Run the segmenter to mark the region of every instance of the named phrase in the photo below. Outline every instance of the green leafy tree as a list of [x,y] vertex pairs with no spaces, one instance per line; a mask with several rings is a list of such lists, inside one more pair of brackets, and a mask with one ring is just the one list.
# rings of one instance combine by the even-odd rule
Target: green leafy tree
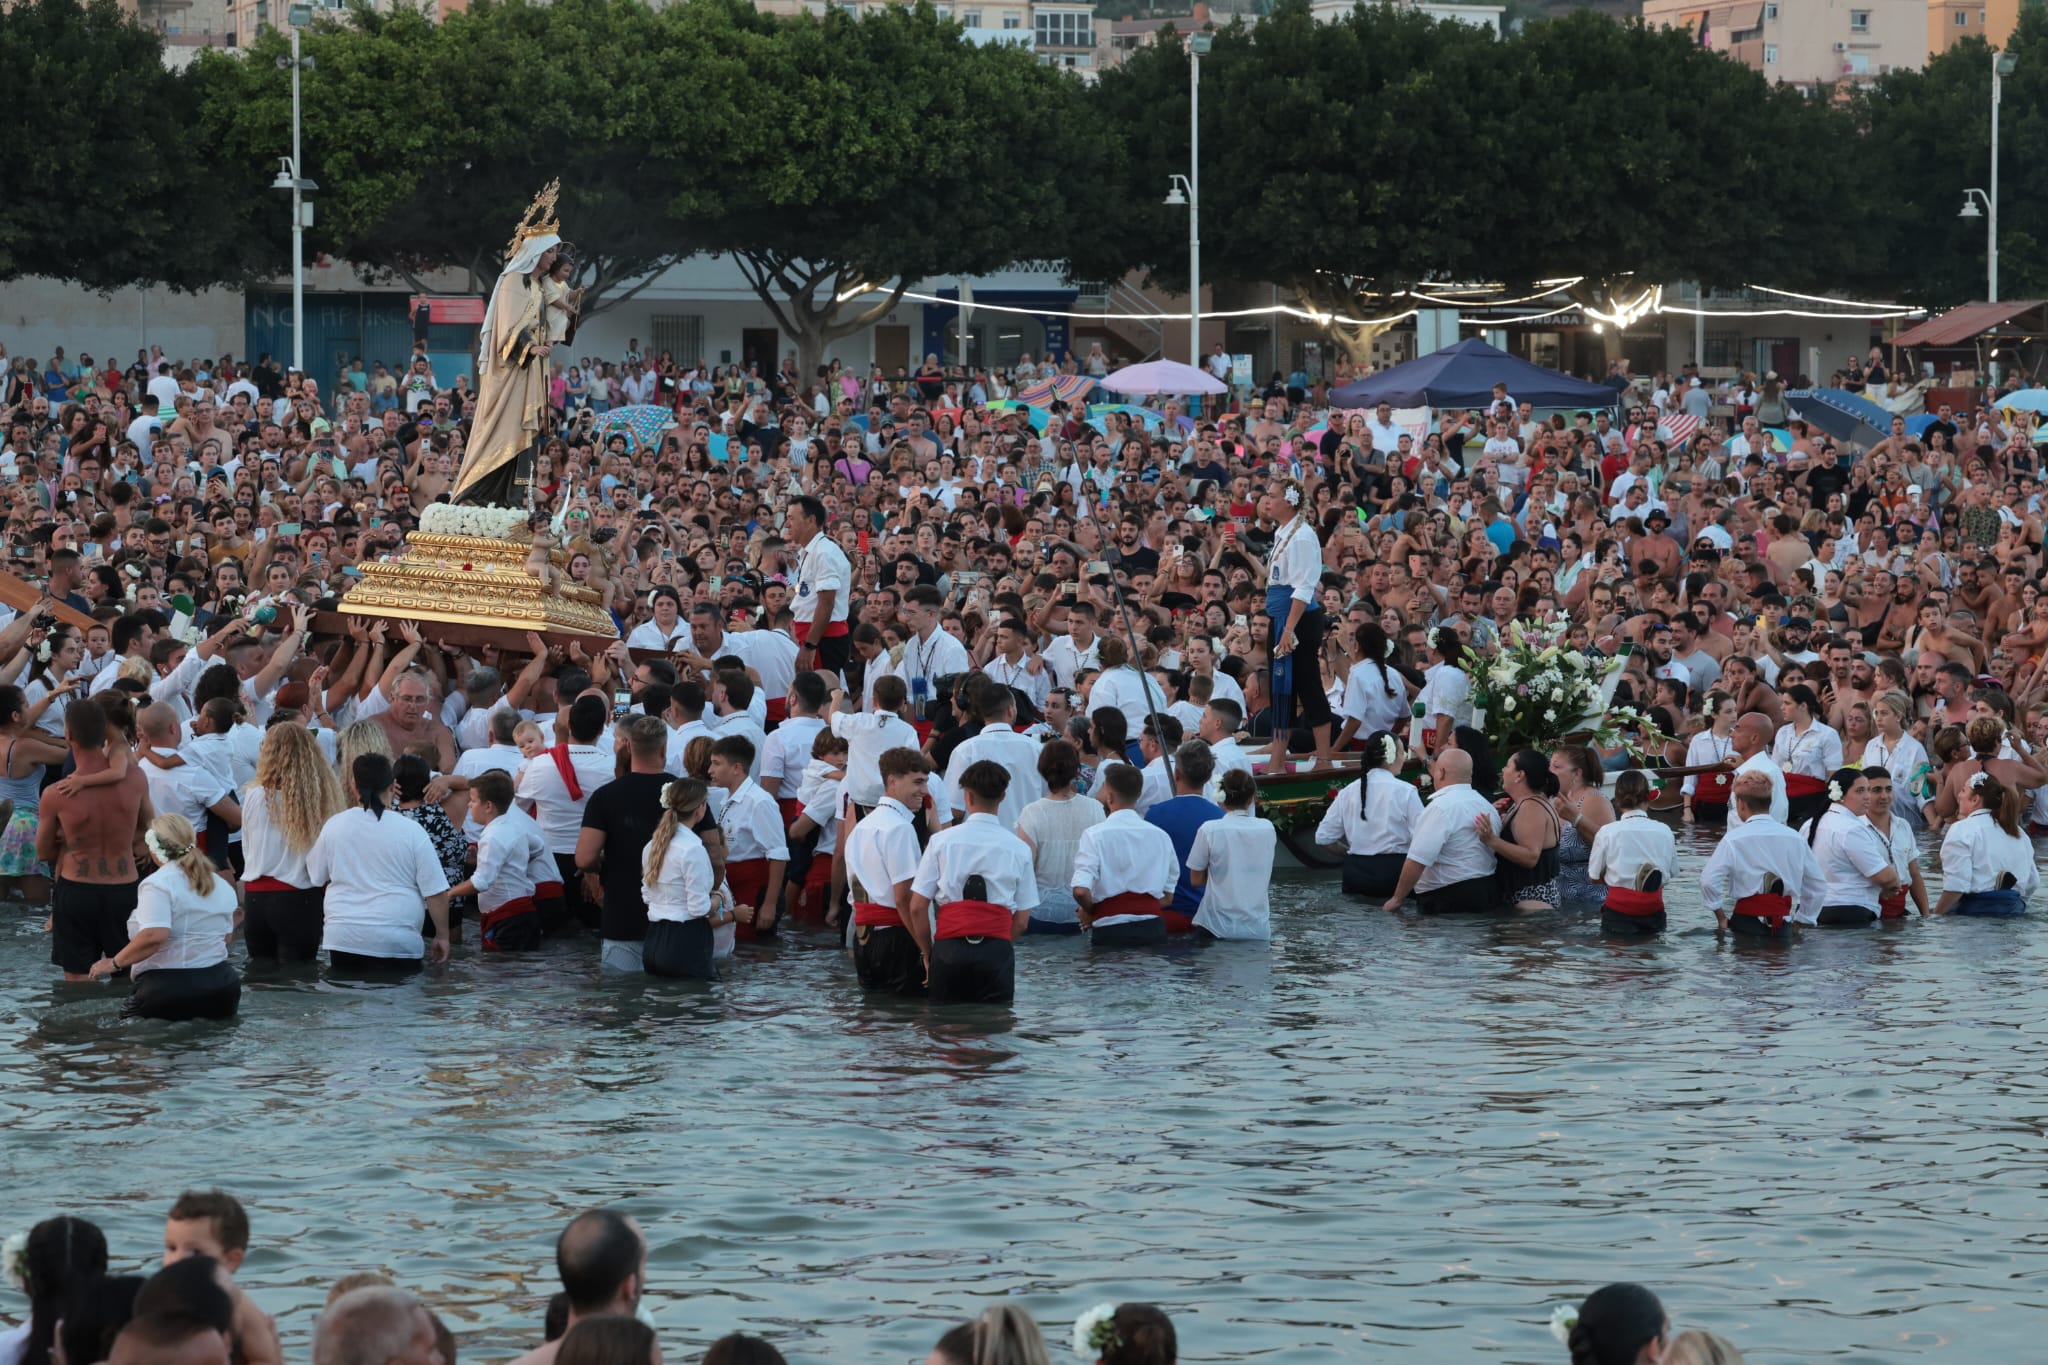
[[189,135],[193,103],[183,82],[163,67],[161,39],[124,16],[113,0],[31,0],[0,10],[0,116],[19,131],[0,193],[0,279],[38,275],[69,280],[98,290],[145,282],[195,288],[236,274],[247,239],[237,230],[232,209],[191,172],[197,148]]
[[[1073,76],[1039,65],[1028,50],[1004,45],[976,46],[926,4],[884,7],[855,19],[839,10],[781,20],[728,0],[694,0],[676,21],[738,64],[710,63],[709,79],[728,104],[717,136],[688,142],[672,134],[653,144],[657,156],[706,158],[707,182],[682,188],[669,202],[670,218],[693,225],[707,248],[732,253],[749,284],[796,347],[804,374],[813,372],[830,343],[880,318],[920,278],[994,270],[1022,261],[1064,258],[1068,222],[1066,196],[1101,173],[1111,141]],[[682,106],[705,99],[701,90],[681,82],[663,93],[679,124]]]
[[[1988,188],[1993,52],[1979,39],[1971,38],[1934,57],[1920,70],[1889,73],[1859,90],[1855,108],[1867,131],[1861,169],[1874,180],[1872,208],[1857,221],[1851,263],[1865,288],[1897,291],[1907,300],[1942,308],[1986,296],[1986,221],[1958,217],[1966,188]],[[2048,239],[2048,188],[2033,171],[2048,154],[2048,10],[2027,5],[2006,51],[2015,58],[2015,71],[2003,80],[2000,120],[2000,296],[2009,299],[2048,297],[2048,263],[2041,248]]]

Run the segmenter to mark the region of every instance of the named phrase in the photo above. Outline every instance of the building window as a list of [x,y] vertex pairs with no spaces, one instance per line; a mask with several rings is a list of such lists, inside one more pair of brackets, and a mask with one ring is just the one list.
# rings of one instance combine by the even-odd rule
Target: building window
[[1850,15],[1850,26],[1852,33],[1867,34],[1870,30],[1871,10],[1851,10]]
[[982,24],[982,13],[978,11],[964,11],[962,17],[963,26],[970,28],[980,28]]
[[1967,27],[1969,22],[1968,15],[1966,11],[1959,10],[1954,13],[1954,18],[1955,26],[1960,28]]
[[1001,27],[1005,31],[1013,31],[1022,28],[1021,18],[1014,14],[1004,14]]
[[1035,16],[1036,44],[1041,47],[1093,47],[1093,19],[1091,11],[1077,10],[1041,10]]
[[704,315],[660,315],[651,317],[648,350],[650,354],[669,352],[680,366],[693,367],[704,355]]
[[1779,6],[1775,3],[1767,3],[1764,7],[1763,19],[1767,22],[1772,22],[1777,20],[1779,16]]
[[1703,338],[1703,349],[1699,361],[1703,368],[1735,369],[1740,366],[1743,341],[1741,333],[1708,331]]
[[1767,65],[1777,64],[1778,59],[1778,45],[1766,43],[1763,48],[1763,62]]

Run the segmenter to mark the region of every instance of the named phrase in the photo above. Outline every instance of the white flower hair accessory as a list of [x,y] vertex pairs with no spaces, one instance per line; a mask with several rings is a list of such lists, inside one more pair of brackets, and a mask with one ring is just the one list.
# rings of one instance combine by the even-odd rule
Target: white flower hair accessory
[[53,652],[51,637],[46,637],[37,648],[36,657],[40,663],[47,663],[51,660]]
[[1398,761],[1399,749],[1397,741],[1389,734],[1382,737],[1382,745],[1383,761],[1388,768],[1392,769]]
[[1092,1362],[1119,1344],[1114,1322],[1116,1304],[1104,1302],[1086,1311],[1075,1320],[1073,1331],[1073,1347],[1076,1355],[1085,1361]]
[[1298,507],[1301,501],[1299,489],[1293,486],[1288,486],[1283,491],[1284,498],[1288,505]]
[[1970,790],[1975,791],[1980,789],[1983,784],[1991,775],[1987,772],[1981,770],[1969,778],[1967,784]]
[[1831,802],[1839,802],[1843,800],[1845,793],[1839,781],[1830,779],[1827,789],[1827,793]]
[[18,1231],[8,1235],[0,1245],[0,1272],[14,1289],[23,1293],[27,1293],[27,1275],[26,1250],[28,1239],[27,1232]]
[[1552,1335],[1561,1345],[1569,1346],[1571,1333],[1579,1322],[1579,1312],[1576,1306],[1562,1303],[1554,1309],[1549,1322],[1549,1328]]
[[145,841],[150,851],[161,863],[168,864],[176,861],[191,851],[189,848],[179,849],[164,842],[153,829],[146,832]]

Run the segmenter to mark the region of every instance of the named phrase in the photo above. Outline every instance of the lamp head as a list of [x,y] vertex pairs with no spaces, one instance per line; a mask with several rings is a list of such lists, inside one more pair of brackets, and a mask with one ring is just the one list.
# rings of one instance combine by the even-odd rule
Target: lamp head
[[280,158],[280,168],[270,187],[276,190],[288,192],[294,188],[295,178],[290,158]]
[[1192,54],[1197,57],[1207,56],[1213,48],[1214,34],[1206,31],[1200,31],[1189,35],[1189,47]]
[[1170,189],[1164,200],[1165,204],[1171,206],[1184,206],[1187,202],[1186,197],[1179,185],[1175,184]]
[[1967,192],[1964,203],[1957,217],[1965,219],[1976,219],[1984,216],[1974,196]]
[[2001,77],[2013,74],[2016,69],[2017,62],[2014,54],[2001,52],[1995,56],[1995,73]]

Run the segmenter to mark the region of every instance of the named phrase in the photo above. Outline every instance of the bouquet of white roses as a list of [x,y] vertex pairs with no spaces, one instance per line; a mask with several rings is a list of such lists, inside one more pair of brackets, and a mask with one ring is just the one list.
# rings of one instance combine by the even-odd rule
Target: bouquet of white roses
[[1474,661],[1472,700],[1486,715],[1480,726],[1502,758],[1520,748],[1554,749],[1566,736],[1584,736],[1597,747],[1623,746],[1639,759],[1664,739],[1633,706],[1610,706],[1604,682],[1623,667],[1622,658],[1599,659],[1569,647],[1566,638],[1572,622],[1560,614],[1545,623],[1510,622],[1503,630],[1498,648]]

